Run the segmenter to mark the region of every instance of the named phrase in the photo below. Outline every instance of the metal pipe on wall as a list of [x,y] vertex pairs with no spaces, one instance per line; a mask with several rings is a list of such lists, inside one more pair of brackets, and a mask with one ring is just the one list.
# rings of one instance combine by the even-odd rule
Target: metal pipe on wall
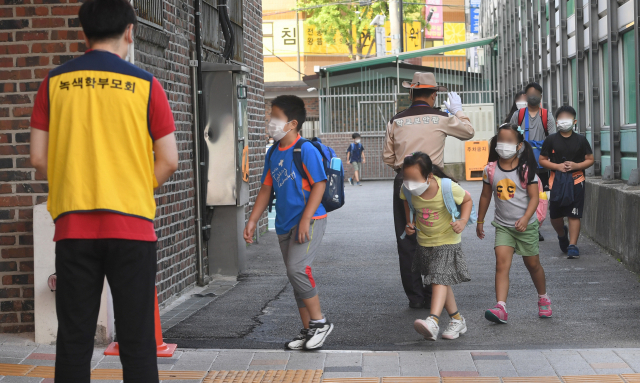
[[[546,31],[548,22],[546,14],[546,4],[543,0],[539,0],[540,6],[539,13],[540,11],[540,46],[542,51],[541,56],[541,72],[542,84],[543,88],[546,88],[548,83],[549,71],[548,61],[549,57],[549,39]],[[549,91],[547,90],[546,94],[548,99]]]
[[533,77],[531,81],[540,82],[541,77],[540,58],[540,31],[539,27],[540,15],[539,8],[536,8],[535,5],[536,1],[532,1],[530,5],[532,14],[532,22],[533,44]]
[[620,125],[619,69],[618,42],[619,42],[618,23],[617,11],[618,11],[618,0],[608,0],[607,16],[608,34],[607,33],[608,56],[608,69],[609,97],[609,126],[610,134],[609,138],[610,148],[610,171],[604,170],[603,179],[619,179],[621,175]]
[[569,105],[569,81],[572,74],[569,69],[568,50],[568,39],[567,16],[567,1],[560,1],[560,18],[559,22],[560,26],[560,50],[561,54],[560,61],[560,88],[562,105]]
[[[637,128],[640,127],[640,49],[636,49],[635,53],[636,55],[635,60],[636,92],[636,146],[638,153],[636,154],[637,162],[635,173],[636,178],[633,183],[640,183],[640,159],[640,129]],[[640,5],[637,1],[634,5],[634,22],[635,40],[636,48],[640,43]]]
[[[196,79],[194,91],[194,104],[198,104],[194,111],[197,111],[197,125],[194,124],[194,132],[197,134],[194,137],[194,146],[197,141],[201,141],[205,138],[203,134],[204,130],[203,122],[205,121],[203,104],[204,106],[204,96],[202,92],[203,85],[202,80],[202,57],[201,20],[201,13],[200,0],[194,1],[195,24],[195,57],[197,61],[196,66]],[[196,233],[198,254],[197,258],[198,262],[198,268],[197,283],[201,286],[205,285],[207,281],[204,274],[204,270],[202,248],[202,242],[208,240],[209,231],[203,233],[202,217],[204,216],[202,206],[199,210],[200,218],[200,228]],[[198,152],[198,157],[194,157],[194,175],[201,170],[200,166],[206,166],[208,160],[206,151]],[[206,186],[208,183],[208,179],[202,179],[201,176],[195,180],[196,194],[206,195]],[[205,168],[204,175],[208,174]]]
[[586,111],[585,88],[585,65],[584,42],[584,9],[582,4],[576,4],[575,14],[576,52],[576,62],[577,68],[576,79],[577,93],[578,100],[574,100],[575,105],[577,102],[578,122],[578,130],[580,134],[585,135],[587,130]]
[[550,63],[549,65],[550,69],[551,89],[546,91],[551,93],[551,105],[547,106],[547,109],[556,110],[558,106],[557,102],[558,96],[558,76],[557,41],[556,9],[554,0],[550,0],[548,4],[549,4],[550,13],[549,17],[550,31],[548,38],[548,46],[550,58]]
[[[196,220],[195,218],[196,228],[196,242],[197,264],[197,283],[200,287],[205,285],[203,254],[202,237],[202,200],[200,184],[200,162],[199,133],[200,119],[198,102],[194,101],[198,99],[198,82],[197,65],[191,66],[192,88],[193,109],[194,121],[192,133],[193,143],[193,159],[195,198]],[[192,61],[196,58],[196,53],[191,51]]]
[[591,97],[588,97],[589,103],[590,119],[592,135],[592,143],[595,161],[592,175],[588,169],[587,174],[595,176],[601,175],[601,154],[600,145],[602,121],[601,122],[599,89],[600,85],[599,40],[599,29],[598,0],[589,0],[589,10],[590,14],[589,19],[590,41],[589,58],[590,64],[589,69],[590,73],[589,78],[592,91]]

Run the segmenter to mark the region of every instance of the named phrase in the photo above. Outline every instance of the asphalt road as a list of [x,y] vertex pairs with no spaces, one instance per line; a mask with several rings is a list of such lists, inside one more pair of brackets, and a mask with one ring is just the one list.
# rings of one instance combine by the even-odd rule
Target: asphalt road
[[[463,232],[463,247],[473,281],[453,287],[460,311],[466,319],[469,331],[458,340],[427,342],[412,329],[413,320],[428,315],[427,310],[410,310],[400,282],[392,218],[392,181],[380,181],[347,188],[347,202],[343,208],[330,214],[321,252],[313,268],[325,316],[335,323],[335,328],[325,345],[326,349],[403,350],[598,348],[637,347],[640,342],[640,279],[584,236],[579,243],[582,256],[579,260],[568,260],[559,250],[554,232],[548,221],[543,224],[542,232],[547,240],[541,243],[541,260],[546,272],[548,289],[554,313],[553,319],[542,320],[537,317],[537,294],[520,256],[515,256],[511,272],[511,285],[508,303],[509,321],[508,325],[496,325],[485,320],[482,313],[495,304],[494,277],[493,228],[486,224],[487,238],[482,241],[476,237],[474,226]],[[165,340],[189,348],[256,348],[278,349],[301,328],[291,287],[286,278],[275,233],[271,232],[248,249],[249,268],[235,288],[164,334]],[[462,184],[478,202],[481,186],[479,182]],[[487,222],[491,220],[492,206]]]

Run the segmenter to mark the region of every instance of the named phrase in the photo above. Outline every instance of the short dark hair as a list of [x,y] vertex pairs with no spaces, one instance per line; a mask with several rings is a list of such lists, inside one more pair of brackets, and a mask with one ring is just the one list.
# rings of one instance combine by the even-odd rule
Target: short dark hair
[[577,114],[576,110],[572,107],[567,105],[563,105],[556,110],[555,115],[556,121],[558,118],[559,114],[563,113],[563,112],[572,114],[575,120]]
[[531,82],[533,83],[529,83],[525,88],[525,94],[530,88],[534,88],[535,89],[541,93],[543,93],[543,88],[536,82]]
[[80,8],[78,16],[85,35],[89,41],[98,41],[116,38],[120,37],[125,31],[129,24],[137,25],[137,21],[135,12],[128,0],[87,0]]
[[353,133],[352,135],[352,139],[360,138],[361,137],[359,133]]
[[437,90],[425,88],[416,88],[412,89],[413,94],[413,98],[427,98],[429,97],[433,94],[437,92]]
[[302,126],[306,120],[306,111],[304,101],[300,97],[293,95],[282,95],[275,98],[271,103],[272,107],[275,106],[282,110],[289,120],[290,121],[295,120],[298,122],[297,129],[299,132],[302,128]]

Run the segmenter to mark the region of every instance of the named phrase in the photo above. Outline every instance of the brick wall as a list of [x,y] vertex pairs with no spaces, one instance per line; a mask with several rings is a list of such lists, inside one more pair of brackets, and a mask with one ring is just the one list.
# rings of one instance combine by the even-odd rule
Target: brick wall
[[[248,80],[249,93],[248,98],[248,126],[249,132],[250,190],[251,203],[255,202],[260,186],[262,171],[264,163],[266,127],[264,89],[264,67],[262,49],[262,0],[244,0],[243,26],[244,34],[244,62],[250,69]],[[258,228],[259,232],[267,231],[267,216],[265,211],[260,221]],[[247,219],[252,208],[251,204],[245,210]]]
[[157,205],[155,227],[158,238],[157,247],[157,267],[156,284],[158,292],[158,301],[162,303],[196,282],[195,203],[195,192],[193,178],[192,141],[192,130],[193,118],[191,82],[189,62],[190,42],[195,40],[192,3],[179,0],[165,0],[165,9],[162,30],[138,22],[135,43],[135,64],[153,74],[163,86],[172,109],[176,128],[176,137],[179,153],[179,167],[175,174],[156,193],[156,201]]
[[0,332],[28,332],[34,330],[34,311],[32,209],[34,204],[46,201],[47,183],[29,164],[29,120],[35,95],[41,81],[50,69],[71,59],[84,50],[83,36],[76,15],[80,6],[73,0],[68,3],[49,0],[0,0],[0,256]]
[[[38,86],[49,70],[79,55],[86,49],[77,16],[79,5],[75,0],[65,3],[61,0],[0,0],[0,278],[0,332],[34,331],[32,205],[46,201],[48,183],[29,165],[29,117]],[[179,170],[156,194],[157,211],[155,225],[158,238],[158,268],[157,283],[160,302],[166,301],[196,282],[194,185],[192,163],[192,125],[193,121],[189,65],[189,54],[195,31],[192,1],[164,0],[164,19],[161,28],[139,23],[136,29],[135,52],[136,65],[154,74],[161,82],[166,92],[174,115],[179,153]],[[244,9],[245,36],[244,47],[245,62],[251,69],[249,88],[249,108],[251,159],[251,184],[253,201],[259,185],[259,175],[264,155],[258,148],[264,146],[264,97],[261,40],[261,8],[259,0],[247,0]],[[220,61],[216,52],[205,51],[208,61]],[[266,216],[261,222],[263,231],[266,227]],[[205,251],[205,269],[208,264]]]

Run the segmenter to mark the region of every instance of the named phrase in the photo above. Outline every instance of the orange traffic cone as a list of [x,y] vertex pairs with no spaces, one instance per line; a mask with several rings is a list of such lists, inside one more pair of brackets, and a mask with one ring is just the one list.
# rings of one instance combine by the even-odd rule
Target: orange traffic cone
[[[172,357],[177,347],[177,344],[166,344],[163,340],[161,324],[160,320],[159,307],[157,297],[157,289],[156,287],[155,296],[155,308],[154,312],[155,318],[155,335],[157,347],[157,357]],[[104,355],[119,356],[119,346],[117,342],[112,342],[106,350],[105,349]]]

